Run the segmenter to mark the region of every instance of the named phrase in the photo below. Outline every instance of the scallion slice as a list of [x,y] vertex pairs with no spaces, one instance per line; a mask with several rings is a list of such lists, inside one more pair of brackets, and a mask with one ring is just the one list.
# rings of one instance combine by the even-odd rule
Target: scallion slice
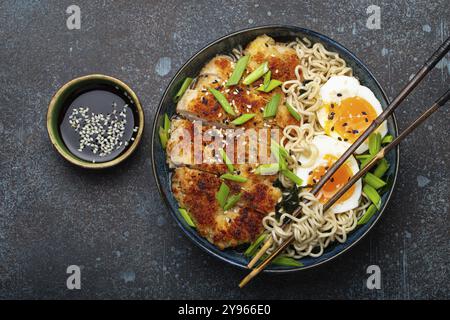
[[373,173],[376,177],[380,178],[386,173],[389,168],[389,162],[385,159],[384,158],[380,160],[379,163]]
[[226,202],[223,208],[225,211],[230,209],[235,206],[238,201],[239,201],[241,197],[241,193],[237,194],[236,194],[229,197]]
[[374,133],[370,135],[369,140],[369,153],[372,155],[374,155],[378,153],[381,147],[381,135],[378,133]]
[[234,167],[231,160],[228,157],[226,153],[223,149],[219,149],[220,154],[222,158],[228,169],[228,171],[233,172],[234,172]]
[[237,118],[232,121],[231,124],[236,125],[241,125],[245,123],[254,117],[257,114],[248,113],[250,114],[244,114]]
[[368,184],[365,184],[363,188],[363,191],[366,195],[377,208],[378,209],[380,209],[381,203],[381,198],[377,191],[373,187]]
[[261,77],[269,70],[269,67],[268,62],[265,62],[260,65],[242,81],[244,85],[249,85],[260,78]]
[[167,132],[165,133],[169,133],[170,127],[170,120],[167,114],[165,114],[164,117],[164,130]]
[[226,112],[231,115],[236,116],[236,114],[234,110],[230,104],[227,100],[225,96],[219,91],[213,88],[209,88],[208,90],[212,93],[216,100],[217,100],[224,110]]
[[391,135],[387,135],[382,139],[381,143],[383,144],[387,144],[392,142],[393,140],[393,136]]
[[266,106],[264,110],[263,115],[264,118],[273,117],[276,115],[277,111],[278,105],[281,99],[281,94],[277,93],[275,94],[274,94],[269,102]]
[[286,106],[290,114],[298,121],[300,121],[301,120],[301,116],[290,104],[286,103]]
[[278,256],[272,260],[272,264],[283,266],[299,267],[304,265],[302,263],[293,258],[284,256]]
[[285,169],[281,171],[284,176],[288,178],[292,181],[298,185],[302,185],[303,183],[302,179],[300,178],[295,174],[291,171],[287,169]]
[[271,71],[269,70],[264,76],[263,85],[263,89],[266,90],[269,85],[269,84],[271,80]]
[[279,170],[280,166],[279,163],[275,163],[271,164],[263,164],[261,165],[256,168],[254,173],[256,174],[263,175],[272,175],[276,174]]
[[247,55],[242,57],[236,62],[235,68],[231,76],[227,82],[226,84],[227,88],[228,86],[237,85],[239,82],[247,66],[250,57],[251,56]]
[[364,159],[361,160],[360,168],[362,169],[363,168],[376,156],[374,155],[368,155],[368,157]]
[[230,190],[230,189],[223,181],[217,193],[216,194],[216,198],[222,208],[225,206]]
[[242,182],[242,183],[247,181],[248,179],[242,176],[229,173],[226,173],[222,175],[221,174],[220,178],[223,179],[229,180],[237,182]]
[[250,257],[254,255],[256,250],[262,242],[266,239],[267,235],[268,234],[263,233],[250,245],[244,253],[245,256]]
[[162,147],[165,149],[167,145],[168,139],[168,135],[164,129],[163,127],[159,127],[159,135]]
[[357,223],[357,225],[362,225],[368,222],[373,215],[377,212],[377,207],[373,204],[371,204],[367,209],[365,213],[363,215],[359,220]]
[[181,215],[184,219],[188,225],[195,228],[195,225],[188,212],[184,209],[183,208],[179,208],[179,211]]
[[365,175],[365,176],[363,180],[368,184],[373,187],[373,188],[378,189],[386,185],[386,182],[381,179],[373,174],[369,172]]
[[291,160],[292,158],[289,153],[284,147],[279,144],[273,139],[271,139],[271,151],[280,155],[284,158],[287,159]]
[[190,85],[192,83],[193,79],[189,77],[187,77],[183,82],[179,90],[176,94],[173,99],[174,102],[178,102]]
[[278,80],[272,79],[267,86],[263,85],[262,85],[256,89],[259,91],[261,91],[267,93],[271,91],[277,87],[283,84],[282,83],[282,82]]

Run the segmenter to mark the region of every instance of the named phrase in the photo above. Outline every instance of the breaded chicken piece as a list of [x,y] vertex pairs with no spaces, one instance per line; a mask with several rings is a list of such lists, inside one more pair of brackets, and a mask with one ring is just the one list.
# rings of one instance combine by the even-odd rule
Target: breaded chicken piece
[[222,174],[228,171],[221,156],[215,154],[215,150],[224,149],[237,170],[248,167],[253,170],[260,164],[271,163],[275,163],[275,158],[271,156],[269,131],[261,131],[257,129],[249,131],[242,129],[232,131],[204,125],[200,122],[194,122],[184,119],[172,119],[171,124],[170,136],[166,148],[167,160],[171,168],[181,166],[187,166],[201,170],[217,174]]
[[258,199],[267,205],[263,208],[271,210],[262,212],[244,205],[246,200],[252,197],[249,193],[261,192],[263,183],[256,183],[251,192],[241,189],[234,183],[226,181],[230,188],[232,194],[242,192],[242,200],[234,207],[226,211],[223,210],[216,199],[216,194],[220,187],[222,180],[217,176],[213,174],[197,170],[182,167],[176,169],[172,177],[172,190],[174,195],[180,206],[188,211],[196,226],[200,234],[205,237],[209,241],[222,249],[236,246],[240,244],[252,242],[263,230],[262,219],[269,212],[275,210],[276,201],[269,206],[270,198]]
[[250,60],[247,67],[248,72],[252,71],[265,61],[268,61],[270,69],[272,73],[272,78],[283,82],[289,80],[296,79],[295,70],[296,66],[300,64],[300,60],[297,55],[295,49],[288,47],[285,45],[276,43],[274,39],[266,35],[263,35],[258,37],[248,44],[244,52],[246,55],[250,55]]

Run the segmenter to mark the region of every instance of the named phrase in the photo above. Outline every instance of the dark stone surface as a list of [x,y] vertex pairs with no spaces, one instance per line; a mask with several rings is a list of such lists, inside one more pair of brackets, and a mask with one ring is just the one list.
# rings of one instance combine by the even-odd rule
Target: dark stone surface
[[[264,275],[245,290],[238,290],[237,283],[246,273],[227,265],[199,250],[181,233],[168,213],[157,191],[150,164],[150,141],[151,121],[162,93],[172,76],[185,60],[209,42],[232,31],[251,26],[275,23],[291,24],[313,29],[334,38],[363,59],[381,82],[390,97],[394,96],[443,39],[449,36],[450,12],[448,1],[339,1],[291,2],[280,5],[265,1],[214,3],[207,1],[74,1],[82,10],[81,30],[68,30],[66,26],[66,9],[73,1],[0,1],[0,136],[0,298],[200,298],[354,298],[363,299],[402,298],[450,298],[449,265],[449,182],[450,176],[449,111],[448,106],[434,116],[402,145],[400,171],[395,193],[381,221],[356,247],[333,262],[313,270],[287,275]],[[145,135],[138,152],[122,166],[103,172],[91,172],[76,168],[62,160],[51,147],[46,132],[45,121],[47,106],[51,97],[60,86],[73,77],[96,72],[113,75],[127,82],[138,93],[146,113]],[[400,128],[404,128],[449,85],[449,56],[433,71],[397,112]],[[66,267],[71,264],[82,265],[82,290],[66,290]],[[382,290],[366,289],[366,267],[372,264],[380,265],[382,273]],[[366,8],[372,4],[381,6],[381,30],[366,29]]]

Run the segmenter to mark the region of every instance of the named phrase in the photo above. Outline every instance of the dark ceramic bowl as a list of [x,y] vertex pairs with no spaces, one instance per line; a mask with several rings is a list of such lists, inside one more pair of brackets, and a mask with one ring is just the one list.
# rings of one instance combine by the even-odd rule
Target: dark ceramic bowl
[[[313,41],[322,43],[328,50],[336,52],[342,57],[353,70],[355,76],[360,80],[362,84],[370,88],[381,102],[383,108],[387,108],[388,102],[387,96],[374,76],[361,61],[347,49],[335,41],[325,36],[310,30],[292,26],[273,25],[252,28],[236,32],[221,38],[211,43],[201,50],[186,62],[175,75],[165,92],[157,110],[153,125],[152,148],[152,158],[153,170],[159,190],[171,213],[184,233],[194,242],[207,252],[216,257],[235,266],[246,268],[248,261],[241,251],[234,249],[220,250],[199,235],[195,229],[189,227],[179,214],[177,202],[171,193],[170,171],[166,162],[166,156],[159,140],[158,129],[163,123],[163,117],[166,112],[171,117],[176,111],[176,105],[172,102],[172,98],[176,93],[185,77],[196,77],[204,63],[218,54],[228,53],[234,48],[240,45],[244,46],[259,35],[267,34],[278,41],[285,42],[291,41],[298,37],[306,37]],[[391,165],[388,174],[392,182],[390,189],[383,195],[381,209],[372,217],[368,223],[358,227],[348,235],[346,243],[336,243],[329,246],[321,256],[316,258],[308,257],[301,259],[302,267],[290,267],[270,265],[264,270],[271,272],[284,272],[301,270],[317,266],[333,259],[355,245],[376,223],[385,209],[393,190],[398,171],[399,153],[398,148],[386,156]],[[388,119],[388,132],[395,137],[398,131],[395,116]]]

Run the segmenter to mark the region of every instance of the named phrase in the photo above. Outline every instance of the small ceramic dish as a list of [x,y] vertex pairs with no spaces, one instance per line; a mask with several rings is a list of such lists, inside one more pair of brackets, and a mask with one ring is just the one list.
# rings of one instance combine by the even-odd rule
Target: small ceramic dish
[[[101,169],[111,167],[120,163],[129,157],[136,149],[142,137],[144,126],[144,115],[143,110],[138,98],[131,88],[123,82],[113,77],[99,74],[92,74],[73,79],[61,87],[52,98],[49,105],[47,115],[47,130],[52,144],[60,155],[69,162],[80,167],[91,169]],[[106,161],[89,161],[81,157],[68,147],[62,135],[61,126],[64,117],[70,106],[75,99],[85,93],[100,87],[104,89],[101,90],[109,90],[118,92],[125,97],[130,103],[126,106],[132,111],[134,126],[132,136],[129,142],[127,141],[121,149],[118,148],[117,154],[113,158]]]

